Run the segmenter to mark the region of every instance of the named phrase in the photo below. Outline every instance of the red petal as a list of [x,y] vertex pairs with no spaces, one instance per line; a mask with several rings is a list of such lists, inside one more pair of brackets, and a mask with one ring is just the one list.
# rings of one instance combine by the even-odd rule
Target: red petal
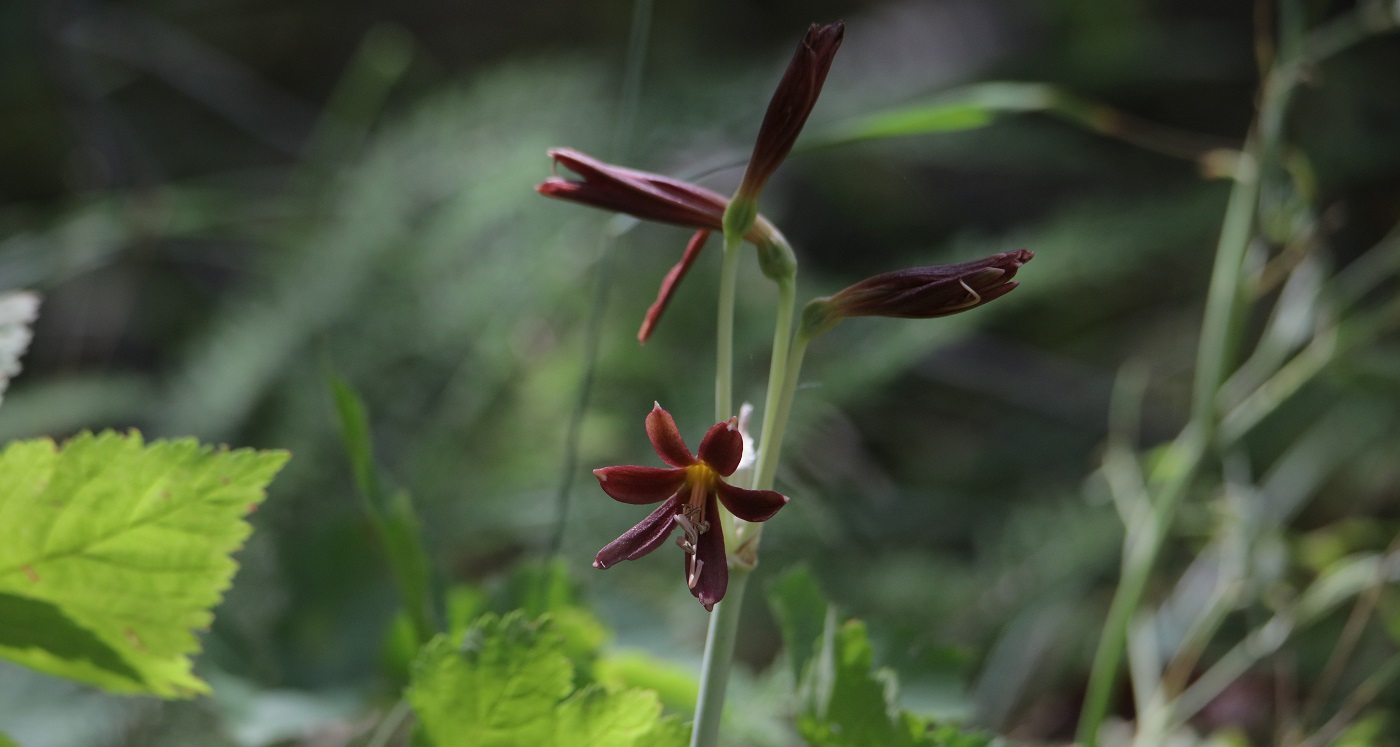
[[694,464],[696,460],[685,444],[671,415],[654,402],[654,408],[646,417],[646,430],[653,447],[662,460],[674,467],[683,468]]
[[556,176],[536,187],[537,191],[547,196],[573,201],[604,209],[627,213],[642,218],[697,228],[720,228],[727,199],[701,187],[663,176],[621,167],[603,162],[571,149],[552,149],[547,153],[557,166],[562,165],[579,175],[580,181]]
[[743,445],[743,438],[738,429],[738,417],[731,417],[728,421],[719,423],[709,429],[701,443],[698,458],[706,463],[722,476],[729,476],[735,471],[742,457]]
[[673,516],[680,510],[677,499],[664,503],[639,523],[599,551],[593,564],[595,568],[605,569],[623,560],[632,560],[648,554],[665,542],[675,528]]
[[650,504],[670,498],[680,490],[685,481],[685,472],[681,469],[658,468],[638,466],[614,466],[593,471],[602,489],[611,497],[620,502],[637,505]]
[[[720,523],[716,521],[711,526],[710,530],[699,536],[696,556],[685,555],[685,566],[689,585],[692,563],[697,561],[701,564],[698,577],[689,590],[707,610],[712,610],[714,605],[722,600],[727,590],[728,571],[723,534]],[[707,515],[715,516],[714,506],[711,505]]]
[[700,230],[692,236],[679,262],[673,266],[663,279],[656,299],[647,311],[642,325],[638,333],[638,342],[645,344],[669,303],[675,289],[698,257],[711,232],[707,230]]
[[739,518],[751,522],[762,522],[770,518],[788,502],[788,498],[774,491],[768,490],[753,490],[738,488],[719,480],[716,489],[719,499],[729,511]]

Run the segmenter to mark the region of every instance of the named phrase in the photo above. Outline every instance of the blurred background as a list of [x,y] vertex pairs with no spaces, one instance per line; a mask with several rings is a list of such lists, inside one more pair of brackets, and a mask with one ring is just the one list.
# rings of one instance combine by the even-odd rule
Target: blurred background
[[[811,346],[778,484],[794,501],[769,527],[738,653],[746,664],[731,714],[739,744],[788,745],[775,623],[756,591],[791,566],[810,566],[834,601],[872,625],[880,662],[899,672],[907,708],[975,721],[1028,742],[1068,740],[1119,564],[1123,528],[1098,478],[1115,378],[1130,364],[1146,384],[1137,446],[1148,449],[1173,437],[1186,420],[1200,316],[1229,185],[1209,157],[1240,146],[1256,110],[1261,26],[1272,35],[1272,4],[1205,0],[849,0],[685,3],[212,0],[13,0],[0,5],[0,288],[34,288],[45,296],[32,346],[0,412],[0,440],[107,428],[290,451],[198,662],[217,695],[187,704],[116,698],[0,663],[0,728],[26,746],[350,744],[396,696],[403,670],[390,642],[397,597],[353,491],[326,378],[339,375],[365,397],[381,467],[414,496],[442,582],[491,590],[547,555],[562,520],[561,560],[618,649],[644,651],[696,672],[707,619],[684,588],[674,552],[600,572],[589,567],[595,551],[641,517],[597,491],[588,470],[612,464],[656,464],[642,426],[654,399],[668,407],[693,447],[711,421],[716,243],[689,276],[651,342],[638,347],[634,331],[689,234],[543,199],[531,188],[551,173],[545,148],[564,145],[650,171],[695,178],[723,194],[735,187],[773,86],[808,23],[844,19],[847,36],[800,146],[767,188],[762,209],[790,238],[800,257],[800,302],[880,271],[1034,249],[1016,293],[967,315],[930,321],[850,320]],[[1276,467],[1306,435],[1342,454],[1302,477],[1309,500],[1276,534],[1284,561],[1267,583],[1278,594],[1316,575],[1326,560],[1384,547],[1397,529],[1400,340],[1390,327],[1345,353],[1245,440],[1239,468],[1251,479]],[[1391,33],[1360,44],[1311,71],[1288,116],[1288,142],[1307,157],[1307,187],[1261,255],[1288,243],[1290,221],[1307,220],[1323,274],[1364,254],[1400,220],[1400,37]],[[957,132],[832,143],[853,119],[985,81],[1039,82],[1111,107],[1143,147],[1034,110]],[[757,402],[765,384],[775,294],[748,254],[740,290],[737,394]],[[1263,674],[1232,689],[1215,722],[1266,744],[1275,682]],[[1207,489],[1169,543],[1154,588],[1168,591],[1219,522]],[[1289,660],[1305,682],[1343,625],[1338,614]],[[1354,10],[1349,2],[1300,2],[1309,27]],[[1400,606],[1386,603],[1390,632],[1400,631]],[[1393,656],[1383,625],[1369,646]],[[569,427],[586,390],[576,440]]]

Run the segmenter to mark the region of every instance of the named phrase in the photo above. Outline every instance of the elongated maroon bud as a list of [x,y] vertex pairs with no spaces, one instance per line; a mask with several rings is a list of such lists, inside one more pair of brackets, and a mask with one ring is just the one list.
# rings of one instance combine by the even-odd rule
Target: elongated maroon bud
[[859,316],[879,316],[899,318],[935,318],[969,310],[1008,293],[1018,285],[1013,279],[1020,267],[1033,258],[1034,254],[1027,249],[997,254],[967,263],[912,268],[885,273],[867,278],[831,296],[814,300],[804,310],[802,326],[805,335],[814,336],[829,329],[842,319]]
[[578,175],[577,180],[555,176],[536,186],[536,191],[543,195],[631,215],[639,218],[699,229],[719,230],[728,199],[718,194],[690,183],[656,174],[629,169],[602,162],[570,148],[549,149],[548,154],[556,165],[561,165]]
[[843,40],[844,24],[837,22],[822,26],[810,26],[770,101],[742,182],[735,196],[736,202],[754,203],[766,182],[788,155],[817,101],[835,55]]

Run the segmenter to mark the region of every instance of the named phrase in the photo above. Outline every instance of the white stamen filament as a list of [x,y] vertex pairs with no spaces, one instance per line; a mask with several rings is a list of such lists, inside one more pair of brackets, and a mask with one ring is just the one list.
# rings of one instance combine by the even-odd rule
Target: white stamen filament
[[684,513],[676,514],[672,517],[676,523],[682,530],[683,536],[675,538],[677,545],[683,549],[687,554],[695,555],[699,532],[695,525]]
[[981,298],[979,294],[970,287],[965,281],[960,278],[959,283],[972,297],[971,301],[966,301],[961,307],[969,307],[974,306],[981,302]]

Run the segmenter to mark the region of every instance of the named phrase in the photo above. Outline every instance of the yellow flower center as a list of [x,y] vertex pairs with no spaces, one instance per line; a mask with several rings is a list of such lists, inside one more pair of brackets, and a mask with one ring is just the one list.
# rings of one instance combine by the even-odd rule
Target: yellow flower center
[[713,492],[721,476],[702,460],[685,468],[686,478],[689,494],[686,501],[681,507],[681,513],[676,515],[676,520],[683,530],[683,536],[677,538],[677,542],[687,554],[687,579],[690,587],[694,588],[698,582],[704,563],[696,556],[699,536],[710,530],[710,525],[705,516],[708,496]]
[[691,488],[686,507],[687,513],[697,523],[704,520],[705,497],[713,492],[720,477],[716,471],[703,461],[699,461],[686,467],[686,484]]

